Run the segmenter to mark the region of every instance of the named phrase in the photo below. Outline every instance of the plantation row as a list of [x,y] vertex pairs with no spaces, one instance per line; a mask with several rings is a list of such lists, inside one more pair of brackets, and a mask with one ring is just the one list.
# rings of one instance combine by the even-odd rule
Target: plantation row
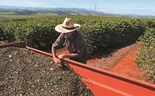
[[140,52],[139,53],[139,58],[135,61],[139,64],[137,65],[144,70],[145,70],[146,73],[148,77],[150,82],[155,84],[155,68],[154,70],[155,66],[155,53],[154,55],[155,51],[155,27],[153,28],[148,28],[145,33],[140,39],[141,40],[145,43],[144,44],[141,48]]
[[[153,70],[154,66],[153,62],[155,57],[153,53],[155,50],[154,46],[155,42],[155,33],[154,29],[149,29],[151,28],[155,28],[155,20],[153,19],[127,18],[111,17],[89,16],[70,16],[74,21],[76,23],[81,24],[82,27],[81,27],[79,31],[82,32],[85,38],[88,48],[88,50],[91,56],[100,54],[101,53],[109,49],[109,48],[113,48],[121,46],[125,44],[128,44],[137,40],[138,40],[139,37],[145,42],[143,47],[139,54],[140,54],[140,58],[136,61],[138,62],[140,67],[147,71],[150,77],[150,80],[155,83],[155,70]],[[55,40],[59,34],[54,29],[56,25],[62,23],[64,19],[67,16],[47,16],[41,17],[37,16],[39,17],[19,18],[0,18],[0,40],[17,41],[25,41],[29,46],[45,50],[50,50],[52,44]]]
[[[146,24],[140,20],[136,19],[126,18],[122,18],[102,17],[96,17],[86,16],[88,17],[82,16],[70,16],[74,19],[75,23],[78,23],[82,25],[81,29],[78,31],[80,31],[84,34],[88,47],[89,53],[92,55],[98,54],[105,50],[107,48],[111,48],[115,47],[120,46],[123,44],[127,44],[132,42],[136,40],[145,30],[145,28]],[[1,19],[0,25],[1,35],[2,33],[1,39],[3,40],[16,41],[25,41],[28,45],[36,48],[45,49],[50,49],[51,45],[55,40],[59,34],[54,29],[54,27],[58,24],[62,23],[65,17],[63,16],[55,16],[51,17],[35,17],[25,18]]]

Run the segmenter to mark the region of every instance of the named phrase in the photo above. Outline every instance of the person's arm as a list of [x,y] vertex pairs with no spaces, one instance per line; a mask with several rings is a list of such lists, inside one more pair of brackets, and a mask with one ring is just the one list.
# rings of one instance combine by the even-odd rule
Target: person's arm
[[61,60],[60,61],[58,57],[57,59],[56,53],[56,49],[52,46],[52,51],[53,59],[56,64],[60,64]]
[[59,60],[60,59],[73,57],[79,57],[80,55],[76,53],[72,53],[70,54],[62,54],[58,55]]
[[56,41],[53,43],[51,49],[53,57],[53,61],[57,64],[58,64],[59,67],[61,67],[61,63],[60,65],[61,61],[56,55],[56,49],[59,49],[64,47],[63,44],[63,39],[61,38],[63,38],[62,34],[60,34]]

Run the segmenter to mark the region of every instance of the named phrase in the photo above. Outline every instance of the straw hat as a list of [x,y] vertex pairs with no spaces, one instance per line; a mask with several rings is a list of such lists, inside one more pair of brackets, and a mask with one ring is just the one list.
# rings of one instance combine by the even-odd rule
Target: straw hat
[[72,18],[65,18],[64,22],[62,23],[64,24],[60,24],[55,27],[55,30],[58,32],[63,33],[67,33],[72,32],[76,30],[81,27],[79,24],[74,24]]

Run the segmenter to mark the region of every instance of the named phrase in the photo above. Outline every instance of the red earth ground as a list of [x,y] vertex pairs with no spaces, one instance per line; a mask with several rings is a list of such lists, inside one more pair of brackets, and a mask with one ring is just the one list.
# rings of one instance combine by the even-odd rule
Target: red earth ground
[[[137,63],[135,61],[138,56],[137,55],[138,50],[139,50],[143,43],[141,42],[137,42],[133,44],[132,44],[116,50],[113,52],[107,55],[107,54],[99,57],[97,58],[90,59],[87,61],[87,65],[99,68],[105,70],[111,71],[117,74],[119,74],[129,77],[138,79],[143,81],[147,81],[146,75],[144,73],[144,71],[143,71],[137,67]],[[61,50],[63,51],[58,52],[58,54],[67,53],[69,52],[65,50]]]

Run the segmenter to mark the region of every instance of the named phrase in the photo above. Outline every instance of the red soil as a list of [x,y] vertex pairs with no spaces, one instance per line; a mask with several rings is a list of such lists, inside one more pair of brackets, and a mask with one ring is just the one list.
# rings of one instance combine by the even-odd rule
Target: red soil
[[147,80],[143,72],[143,71],[138,68],[137,67],[137,63],[135,62],[136,58],[138,58],[137,54],[136,54],[139,50],[141,48],[139,48],[141,44],[138,46],[137,46],[130,52],[121,60],[118,62],[117,63],[111,70],[112,71],[116,73],[131,77],[146,81]]
[[89,60],[88,60],[87,64],[92,66],[107,70],[111,71],[115,73],[130,77],[138,79],[145,81],[147,81],[147,79],[143,71],[137,67],[137,63],[135,61],[137,57],[138,59],[137,52],[139,51],[140,47],[143,43],[142,42],[139,42],[135,43],[131,45],[124,47],[112,53],[108,56],[104,56],[101,58],[97,58]]

